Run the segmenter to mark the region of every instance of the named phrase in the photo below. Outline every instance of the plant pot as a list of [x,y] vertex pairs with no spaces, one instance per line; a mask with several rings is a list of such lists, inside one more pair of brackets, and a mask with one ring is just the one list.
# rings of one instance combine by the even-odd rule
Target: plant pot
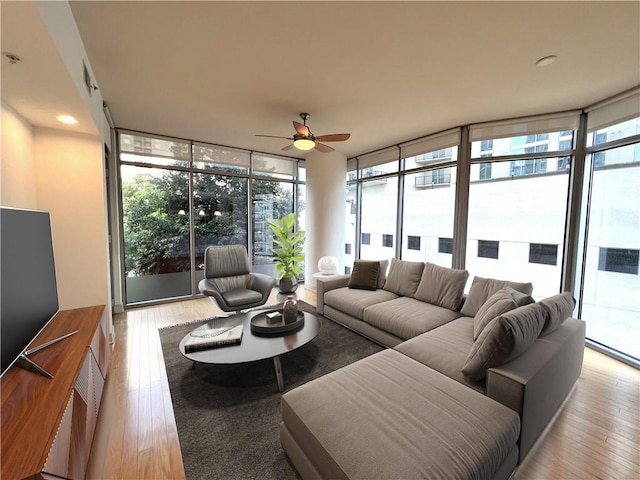
[[281,293],[291,293],[295,292],[298,286],[298,282],[296,276],[293,277],[283,278],[279,280],[278,288]]

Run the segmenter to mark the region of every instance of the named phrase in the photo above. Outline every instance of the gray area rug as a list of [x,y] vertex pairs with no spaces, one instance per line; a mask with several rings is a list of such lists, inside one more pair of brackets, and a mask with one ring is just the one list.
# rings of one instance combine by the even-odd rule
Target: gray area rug
[[[299,477],[282,450],[279,439],[280,414],[280,398],[271,359],[232,366],[198,365],[192,368],[193,363],[181,355],[178,349],[179,341],[189,332],[207,320],[159,329],[159,331],[187,480],[206,479],[294,479]],[[306,382],[382,350],[380,346],[321,316],[321,331],[312,342],[281,357],[286,392]],[[299,309],[315,313],[313,306],[299,301]]]

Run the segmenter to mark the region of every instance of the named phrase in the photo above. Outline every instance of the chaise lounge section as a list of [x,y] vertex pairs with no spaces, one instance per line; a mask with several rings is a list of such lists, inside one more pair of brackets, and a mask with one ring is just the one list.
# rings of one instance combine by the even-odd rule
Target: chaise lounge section
[[318,280],[318,312],[390,348],[298,388],[282,396],[281,445],[304,478],[507,478],[526,456],[572,390],[581,370],[585,335],[585,322],[570,317],[576,302],[568,292],[534,303],[531,284],[474,277],[468,296],[462,294],[469,273],[428,264],[392,259],[388,278],[384,262],[356,262],[352,275]]

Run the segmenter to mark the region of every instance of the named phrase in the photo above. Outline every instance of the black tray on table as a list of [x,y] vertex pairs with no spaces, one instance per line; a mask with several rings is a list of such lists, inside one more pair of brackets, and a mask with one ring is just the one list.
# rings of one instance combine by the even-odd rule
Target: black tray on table
[[275,323],[268,323],[268,319],[266,315],[269,313],[277,312],[282,314],[282,309],[278,310],[265,312],[257,315],[251,319],[250,324],[252,332],[268,335],[275,335],[294,330],[298,328],[304,324],[304,314],[302,311],[298,311],[296,321],[286,324],[282,321]]

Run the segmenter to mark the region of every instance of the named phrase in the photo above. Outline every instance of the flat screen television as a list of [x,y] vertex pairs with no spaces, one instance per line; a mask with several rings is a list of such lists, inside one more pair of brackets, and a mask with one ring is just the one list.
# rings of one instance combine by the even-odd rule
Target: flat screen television
[[12,365],[25,354],[25,350],[57,312],[59,308],[54,255],[50,216],[50,212],[0,207],[0,288],[1,292],[0,303],[1,318],[0,329],[1,375],[5,374]]

